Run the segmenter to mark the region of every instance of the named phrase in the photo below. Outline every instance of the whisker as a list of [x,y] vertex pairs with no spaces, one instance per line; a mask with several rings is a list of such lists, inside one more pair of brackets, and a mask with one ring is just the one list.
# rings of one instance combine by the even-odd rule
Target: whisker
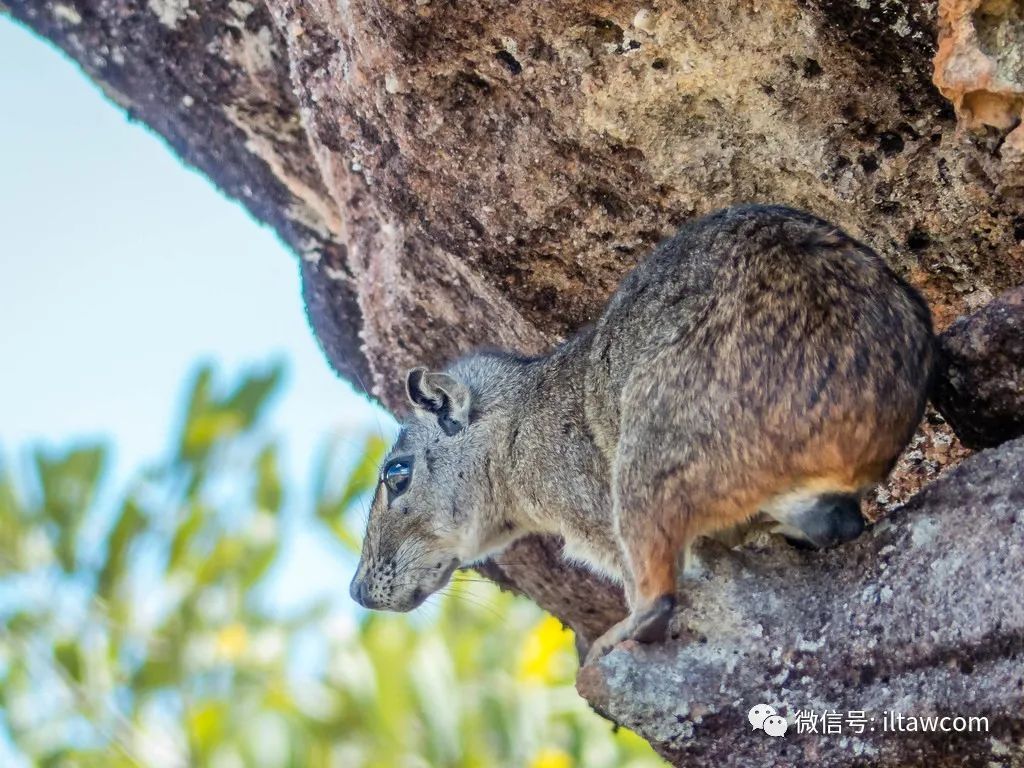
[[496,606],[478,598],[479,596],[464,592],[452,589],[453,584],[439,591],[439,592],[450,598],[461,600],[471,606],[487,611],[497,618],[503,618],[502,612],[498,610]]

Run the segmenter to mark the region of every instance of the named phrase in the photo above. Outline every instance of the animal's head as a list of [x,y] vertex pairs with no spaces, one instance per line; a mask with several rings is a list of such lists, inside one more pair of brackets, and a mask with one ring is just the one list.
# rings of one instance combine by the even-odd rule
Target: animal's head
[[[507,541],[507,528],[498,525],[494,491],[488,478],[488,453],[495,427],[467,380],[454,373],[431,372],[418,367],[407,374],[406,389],[412,408],[382,468],[371,507],[360,562],[350,588],[351,596],[364,607],[407,612],[422,603],[430,595],[446,585],[455,569],[475,561]],[[504,529],[506,541],[499,540]]]

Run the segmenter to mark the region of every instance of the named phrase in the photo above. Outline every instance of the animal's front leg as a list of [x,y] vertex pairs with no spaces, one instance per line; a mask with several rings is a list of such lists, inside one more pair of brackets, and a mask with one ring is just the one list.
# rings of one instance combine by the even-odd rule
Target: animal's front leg
[[669,625],[676,603],[676,566],[677,552],[673,542],[662,536],[653,535],[651,530],[638,529],[632,532],[626,527],[620,526],[620,534],[626,554],[627,592],[630,596],[630,615],[610,628],[593,643],[586,657],[585,665],[605,655],[617,644],[630,639],[644,643],[662,642],[667,638]]

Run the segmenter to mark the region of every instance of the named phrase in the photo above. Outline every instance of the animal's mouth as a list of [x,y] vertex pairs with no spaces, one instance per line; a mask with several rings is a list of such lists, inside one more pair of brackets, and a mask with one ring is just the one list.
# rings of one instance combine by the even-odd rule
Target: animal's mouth
[[450,562],[439,575],[433,586],[428,588],[422,587],[416,587],[412,594],[412,605],[406,610],[413,610],[421,605],[427,598],[447,585],[455,571],[460,565],[459,559],[452,559]]

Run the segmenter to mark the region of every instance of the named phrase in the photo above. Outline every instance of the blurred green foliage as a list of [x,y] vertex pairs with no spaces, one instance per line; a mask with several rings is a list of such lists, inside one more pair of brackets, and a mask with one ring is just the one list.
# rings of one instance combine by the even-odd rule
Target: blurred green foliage
[[[317,525],[350,563],[358,547],[363,510],[386,446],[381,435],[366,436],[356,456],[338,440],[322,451],[309,493],[289,492],[282,477],[279,443],[268,433],[267,411],[282,379],[280,368],[247,374],[234,387],[219,388],[212,368],[201,368],[190,385],[182,424],[166,458],[139,472],[122,492],[103,487],[110,454],[102,445],[35,451],[19,471],[0,463],[0,740],[17,764],[48,766],[130,766],[405,767],[427,766],[640,768],[663,765],[644,741],[626,731],[615,732],[580,700],[572,686],[576,666],[571,634],[535,607],[471,576],[462,576],[421,615],[356,614],[339,583],[339,598],[290,615],[275,615],[260,595],[281,559],[286,516],[298,514],[303,525]],[[304,517],[290,500],[295,495],[311,497],[314,515]]]

